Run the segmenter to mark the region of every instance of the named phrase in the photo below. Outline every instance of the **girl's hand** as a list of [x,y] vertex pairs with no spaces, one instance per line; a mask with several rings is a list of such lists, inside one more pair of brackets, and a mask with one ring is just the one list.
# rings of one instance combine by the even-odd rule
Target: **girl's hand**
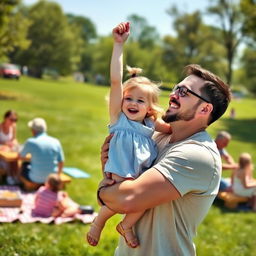
[[113,35],[114,41],[118,43],[124,43],[127,39],[129,35],[130,31],[130,23],[128,22],[123,22],[121,23],[113,29],[112,33]]

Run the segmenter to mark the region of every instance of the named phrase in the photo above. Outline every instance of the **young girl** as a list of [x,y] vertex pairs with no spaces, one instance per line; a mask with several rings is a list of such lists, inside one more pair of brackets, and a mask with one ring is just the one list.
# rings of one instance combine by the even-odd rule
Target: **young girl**
[[[110,122],[109,128],[110,133],[114,134],[110,142],[109,157],[104,169],[106,175],[117,182],[123,181],[127,179],[135,179],[144,171],[150,168],[157,155],[157,150],[155,142],[151,138],[155,129],[162,132],[169,133],[171,127],[163,121],[157,118],[162,109],[158,105],[158,96],[160,91],[158,86],[145,77],[137,75],[143,70],[136,68],[127,68],[132,77],[122,84],[123,64],[122,56],[123,48],[123,44],[129,36],[130,27],[128,22],[122,23],[113,29],[114,44],[111,62],[111,85],[109,106]],[[138,240],[133,232],[132,227],[143,214],[143,212],[135,212],[137,213],[127,214],[123,220],[117,225],[116,229],[124,238],[128,246],[134,248],[139,245]],[[97,246],[101,233],[106,221],[116,213],[105,206],[102,206],[98,215],[93,222],[87,235],[88,243],[93,246]]]
[[237,170],[235,170],[232,179],[232,183],[233,192],[238,195],[246,197],[251,197],[252,199],[252,205],[253,211],[256,211],[256,179],[253,178],[253,167],[251,155],[247,153],[242,153],[239,158],[239,166]]
[[33,216],[48,217],[60,217],[58,216],[65,217],[72,217],[77,213],[81,212],[78,204],[77,204],[70,199],[66,192],[60,190],[62,184],[58,174],[50,174],[47,178],[45,185],[39,188],[36,194],[34,205],[34,209],[32,211]]

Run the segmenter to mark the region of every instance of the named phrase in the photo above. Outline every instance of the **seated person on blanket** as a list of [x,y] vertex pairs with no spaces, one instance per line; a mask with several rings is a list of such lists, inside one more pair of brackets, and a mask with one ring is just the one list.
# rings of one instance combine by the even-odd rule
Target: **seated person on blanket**
[[79,205],[71,200],[67,193],[63,191],[60,191],[61,185],[61,180],[57,174],[50,174],[47,179],[44,186],[41,186],[36,193],[34,205],[34,209],[32,210],[32,214],[37,216],[44,217],[72,217],[77,213],[81,213],[81,209]]
[[232,178],[232,184],[233,192],[237,195],[251,198],[252,200],[252,205],[253,211],[256,211],[256,180],[253,176],[253,167],[252,158],[250,154],[248,153],[242,153],[239,158],[239,167],[234,172]]
[[23,184],[25,189],[29,189],[26,184],[31,183],[37,189],[41,185],[45,183],[47,176],[51,173],[58,172],[59,176],[62,172],[64,161],[64,153],[60,142],[58,139],[48,135],[47,132],[47,125],[45,120],[41,118],[35,118],[28,122],[28,126],[31,130],[33,136],[26,141],[23,148],[20,153],[19,158],[26,161],[27,154],[31,154],[31,158],[29,163],[25,162],[23,163],[21,172],[20,179]]

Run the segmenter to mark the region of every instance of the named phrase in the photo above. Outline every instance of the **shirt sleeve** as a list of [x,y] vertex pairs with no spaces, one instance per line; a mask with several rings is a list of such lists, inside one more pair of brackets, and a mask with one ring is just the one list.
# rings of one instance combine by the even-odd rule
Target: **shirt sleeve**
[[185,143],[169,150],[165,156],[154,167],[166,177],[176,188],[182,196],[190,192],[198,194],[207,193],[207,191],[212,191],[209,189],[212,185],[213,189],[219,177],[218,169],[214,159],[209,149],[208,149],[202,145],[195,143]]
[[32,151],[32,144],[28,139],[27,143],[26,141],[20,153],[21,156],[24,157],[29,153],[33,152]]
[[58,140],[58,157],[57,158],[58,162],[64,162],[65,158],[64,156],[64,152],[60,142]]

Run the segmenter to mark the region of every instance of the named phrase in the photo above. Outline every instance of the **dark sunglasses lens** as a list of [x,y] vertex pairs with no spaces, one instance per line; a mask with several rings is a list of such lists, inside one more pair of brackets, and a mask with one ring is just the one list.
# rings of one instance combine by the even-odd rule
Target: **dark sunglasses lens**
[[183,97],[187,94],[187,92],[186,88],[182,87],[179,87],[179,94],[182,98]]

